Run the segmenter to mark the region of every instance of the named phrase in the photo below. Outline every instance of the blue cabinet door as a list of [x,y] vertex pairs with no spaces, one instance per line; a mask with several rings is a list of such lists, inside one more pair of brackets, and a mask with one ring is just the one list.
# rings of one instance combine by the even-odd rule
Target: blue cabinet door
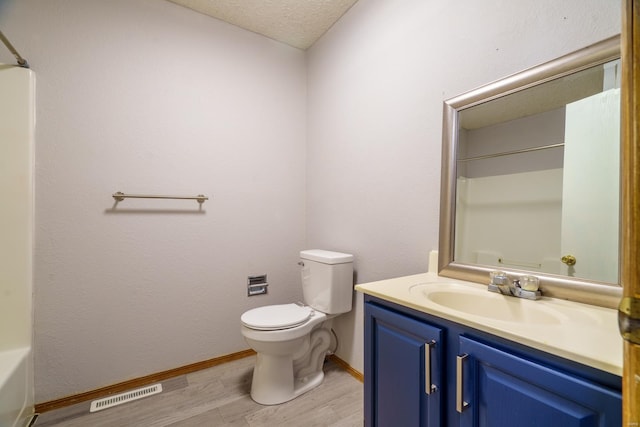
[[462,400],[468,404],[460,416],[460,427],[555,427],[618,427],[622,424],[621,413],[621,393],[575,376],[538,364],[465,337],[460,337],[460,353],[468,355],[461,363],[462,385]]
[[365,308],[365,425],[369,427],[415,427],[420,426],[441,427],[442,399],[443,359],[442,330],[411,318],[368,303]]

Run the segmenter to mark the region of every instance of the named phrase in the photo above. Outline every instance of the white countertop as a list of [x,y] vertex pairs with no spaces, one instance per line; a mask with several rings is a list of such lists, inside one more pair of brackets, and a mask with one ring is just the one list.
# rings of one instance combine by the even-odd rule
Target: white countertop
[[[544,298],[533,301],[492,293],[483,285],[442,277],[432,273],[426,273],[357,285],[355,289],[360,292],[489,333],[549,353],[593,367],[617,375],[622,375],[623,355],[623,342],[618,329],[616,310],[552,298]],[[479,304],[469,304],[469,311],[456,310],[444,305],[434,302],[433,298],[426,297],[424,292],[445,290],[449,287],[457,292],[464,292],[466,299],[473,301],[474,295]],[[494,318],[491,314],[482,315],[483,306],[486,302],[507,305],[510,310],[515,310],[513,320]],[[523,321],[516,320],[522,317]]]

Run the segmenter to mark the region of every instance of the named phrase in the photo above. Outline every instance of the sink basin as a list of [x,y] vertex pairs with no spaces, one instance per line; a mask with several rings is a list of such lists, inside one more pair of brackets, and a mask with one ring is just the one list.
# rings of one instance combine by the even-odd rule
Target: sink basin
[[421,298],[425,298],[430,302],[457,312],[462,315],[466,314],[501,321],[531,325],[540,324],[547,325],[558,324],[562,323],[562,314],[544,305],[539,301],[533,301],[492,293],[477,288],[454,283],[444,282],[440,283],[424,283],[411,286],[409,290],[412,295]]

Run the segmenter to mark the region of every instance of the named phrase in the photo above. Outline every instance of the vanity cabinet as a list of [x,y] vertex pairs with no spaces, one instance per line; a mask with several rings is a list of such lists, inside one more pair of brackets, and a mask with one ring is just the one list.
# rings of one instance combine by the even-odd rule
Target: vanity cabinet
[[567,427],[617,427],[621,425],[621,382],[620,377],[555,356],[446,320],[391,303],[365,294],[365,426],[370,427],[404,426],[514,427]]

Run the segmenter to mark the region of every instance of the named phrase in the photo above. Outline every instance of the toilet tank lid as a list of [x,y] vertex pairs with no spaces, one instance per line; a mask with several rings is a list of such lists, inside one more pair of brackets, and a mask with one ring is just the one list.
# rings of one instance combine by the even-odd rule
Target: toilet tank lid
[[354,256],[350,254],[343,253],[324,250],[318,249],[313,249],[311,250],[305,250],[300,252],[300,258],[318,262],[326,264],[337,264],[353,262]]

